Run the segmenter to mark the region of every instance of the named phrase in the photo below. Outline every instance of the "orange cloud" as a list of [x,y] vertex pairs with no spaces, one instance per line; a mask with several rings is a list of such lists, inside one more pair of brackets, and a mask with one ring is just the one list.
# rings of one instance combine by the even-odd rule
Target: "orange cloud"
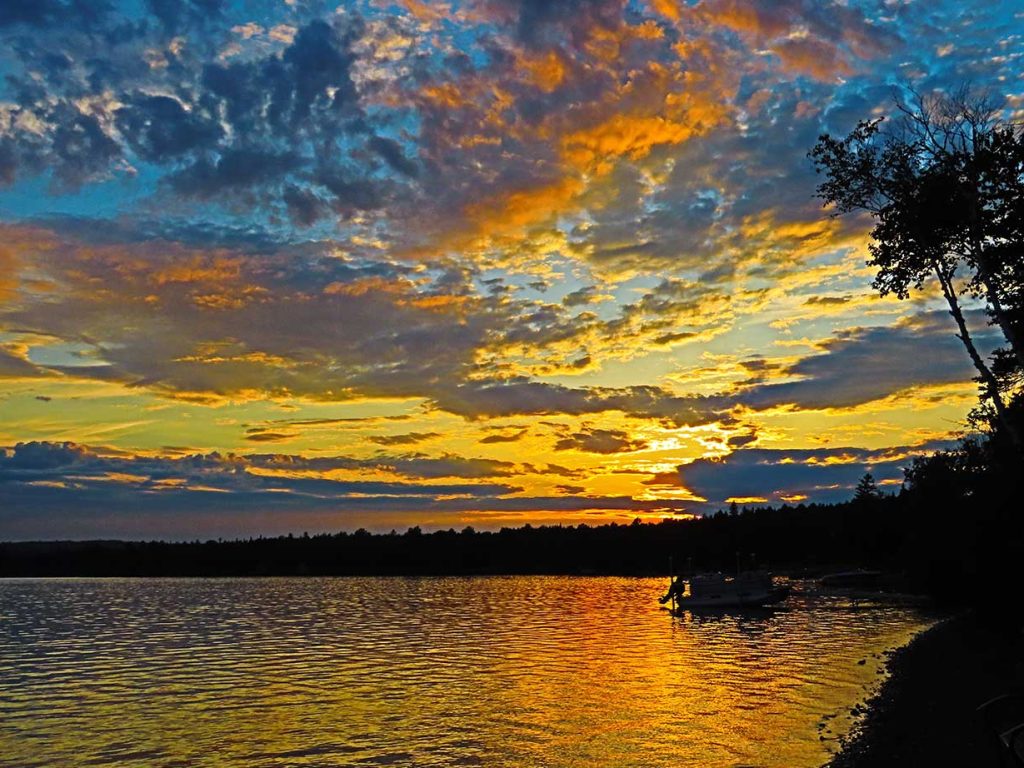
[[15,250],[6,244],[0,245],[0,301],[5,301],[14,294],[18,286],[17,254]]
[[721,116],[722,109],[717,110],[711,105],[705,105],[705,114],[701,115],[696,109],[685,123],[659,115],[636,115],[618,114],[593,127],[572,133],[563,139],[563,152],[572,165],[578,168],[603,175],[611,170],[618,159],[622,157],[637,160],[644,158],[658,145],[682,143],[695,135],[705,132]]
[[[483,136],[459,137],[458,143],[463,146],[467,140],[492,140],[500,144],[499,135],[544,142],[558,147],[562,178],[535,186],[501,191],[466,206],[464,210],[469,227],[447,233],[436,245],[439,251],[471,249],[502,238],[522,236],[524,230],[573,209],[597,178],[608,175],[621,160],[640,161],[659,146],[680,144],[719,125],[732,113],[714,71],[697,74],[685,71],[679,64],[665,65],[652,61],[633,73],[628,81],[572,116],[557,112],[535,127],[508,123],[506,116],[515,102],[511,92],[496,85],[489,90],[493,99],[481,122],[489,128]],[[569,75],[557,53],[531,59],[531,76],[547,87]],[[628,38],[648,39],[657,24],[631,26],[630,31],[604,30],[594,33],[594,39],[621,41]],[[454,103],[454,93],[445,90],[442,95]]]
[[379,277],[359,279],[350,283],[331,282],[323,290],[323,294],[353,297],[370,296],[374,298],[390,300],[394,305],[409,307],[435,312],[455,312],[464,309],[473,299],[467,296],[443,294],[416,295],[416,285],[407,280],[389,280]]
[[776,54],[787,69],[808,74],[820,80],[829,80],[852,73],[853,69],[848,62],[843,59],[833,44],[818,39],[808,38],[795,38],[784,40],[771,46],[771,50]]
[[20,271],[20,267],[26,255],[36,252],[52,250],[57,244],[56,238],[48,231],[35,228],[0,224],[0,303],[13,298],[23,281]]
[[463,309],[467,303],[471,301],[470,297],[462,296],[438,294],[412,299],[402,303],[404,304],[429,311],[440,312],[457,311]]
[[651,7],[658,13],[673,21],[679,21],[681,18],[681,12],[677,3],[673,0],[651,0]]
[[428,3],[421,0],[398,0],[398,5],[405,8],[408,13],[420,21],[427,22],[433,22],[445,19],[450,14],[451,10],[449,4],[432,1]]
[[569,203],[584,190],[583,181],[573,177],[567,177],[545,186],[503,193],[483,202],[471,204],[466,210],[466,214],[476,225],[476,233],[501,236],[510,236],[518,233],[525,227],[547,219],[555,213],[566,208]]
[[869,22],[862,12],[846,4],[834,4],[827,11],[827,20],[823,19],[816,8],[799,3],[776,0],[756,3],[745,0],[706,0],[693,8],[694,17],[709,24],[718,25],[738,32],[752,48],[770,50],[777,55],[786,70],[806,74],[826,82],[853,71],[852,58],[867,59],[885,52],[898,42],[898,38],[889,31]]
[[709,20],[737,31],[750,33],[760,36],[778,36],[789,31],[790,23],[784,14],[768,12],[748,0],[719,0],[715,2],[705,3],[700,6],[703,16]]
[[330,295],[338,295],[356,297],[374,294],[402,295],[408,293],[411,287],[407,281],[394,281],[379,277],[372,277],[358,280],[347,283],[333,282],[324,287],[323,293]]
[[466,91],[453,83],[441,83],[443,84],[428,86],[421,91],[422,97],[431,103],[451,109],[459,108],[469,103]]
[[175,260],[150,276],[150,281],[159,286],[174,283],[204,283],[219,284],[237,281],[241,275],[242,259],[235,257],[228,257],[216,255],[195,254],[181,260]]
[[537,57],[531,57],[522,53],[517,58],[517,64],[526,74],[528,81],[545,93],[551,92],[565,81],[567,73],[566,63],[556,51],[552,50]]

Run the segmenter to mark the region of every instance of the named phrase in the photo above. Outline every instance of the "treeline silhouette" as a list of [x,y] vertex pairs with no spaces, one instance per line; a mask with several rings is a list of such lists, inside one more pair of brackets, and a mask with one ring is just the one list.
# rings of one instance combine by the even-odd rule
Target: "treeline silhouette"
[[897,555],[901,536],[896,498],[885,498],[869,506],[853,504],[744,509],[693,520],[668,520],[654,524],[622,524],[504,528],[499,531],[447,530],[426,533],[415,527],[403,533],[374,534],[364,531],[223,541],[163,542],[96,541],[80,542],[29,542],[0,544],[0,576],[118,575],[254,576],[259,575],[577,574],[666,574],[671,555],[679,569],[689,558],[697,568],[734,569],[738,552],[745,567],[752,555],[771,565],[809,567],[839,562],[888,563]]
[[151,541],[23,542],[0,544],[0,576],[187,576],[573,574],[667,575],[671,556],[677,569],[730,570],[756,562],[779,572],[811,575],[850,566],[875,567],[901,575],[905,589],[929,593],[946,602],[1002,601],[1020,587],[1020,553],[1024,552],[1024,532],[1017,509],[1020,489],[1019,464],[998,435],[964,441],[957,449],[914,461],[900,494],[880,495],[868,477],[859,485],[854,500],[839,504],[736,508],[693,520],[670,520],[652,523],[504,528],[499,531],[447,530],[426,533],[415,527],[403,533],[374,534],[364,531],[223,541],[163,542]]

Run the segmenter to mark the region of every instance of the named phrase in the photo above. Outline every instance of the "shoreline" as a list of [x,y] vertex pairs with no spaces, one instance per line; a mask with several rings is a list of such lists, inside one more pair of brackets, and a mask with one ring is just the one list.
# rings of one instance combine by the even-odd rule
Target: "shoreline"
[[892,652],[886,664],[888,676],[877,691],[862,706],[868,714],[841,742],[840,750],[822,768],[896,768],[910,765],[933,766],[999,766],[999,755],[974,711],[980,704],[1011,689],[1024,687],[1024,634],[983,624],[971,613],[946,618],[916,636],[908,644]]

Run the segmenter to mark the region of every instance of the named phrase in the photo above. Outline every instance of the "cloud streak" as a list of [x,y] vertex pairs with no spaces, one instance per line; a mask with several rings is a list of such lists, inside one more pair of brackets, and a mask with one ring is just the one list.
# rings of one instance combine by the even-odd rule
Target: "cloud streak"
[[[243,516],[248,507],[256,514],[281,513],[283,520],[301,520],[304,513],[317,513],[319,521],[330,520],[337,527],[351,527],[351,520],[363,522],[379,513],[485,513],[501,513],[543,510],[554,513],[592,510],[633,511],[663,507],[627,497],[588,496],[576,494],[545,497],[523,496],[521,487],[506,482],[423,482],[451,475],[478,477],[513,474],[499,463],[445,456],[439,460],[414,456],[362,461],[341,457],[307,458],[291,455],[257,454],[244,455],[126,456],[74,444],[32,442],[0,450],[0,534],[4,539],[44,537],[53,532],[54,523],[73,526],[78,535],[102,535],[102,525],[112,520],[135,537],[167,530],[165,515],[191,521],[193,514]],[[343,479],[330,473],[341,469],[366,468],[372,464],[421,479],[417,482]],[[98,525],[93,521],[100,512],[104,516]],[[185,535],[179,526],[176,537]]]

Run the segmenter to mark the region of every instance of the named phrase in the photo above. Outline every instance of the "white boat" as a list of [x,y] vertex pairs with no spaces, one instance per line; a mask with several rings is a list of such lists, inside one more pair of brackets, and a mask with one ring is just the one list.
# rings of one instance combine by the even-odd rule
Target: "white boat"
[[776,586],[771,575],[766,571],[746,571],[733,576],[727,576],[721,573],[705,573],[688,577],[680,576],[673,581],[667,593],[659,600],[663,604],[673,600],[674,610],[703,609],[768,606],[782,601],[790,594],[789,586]]

